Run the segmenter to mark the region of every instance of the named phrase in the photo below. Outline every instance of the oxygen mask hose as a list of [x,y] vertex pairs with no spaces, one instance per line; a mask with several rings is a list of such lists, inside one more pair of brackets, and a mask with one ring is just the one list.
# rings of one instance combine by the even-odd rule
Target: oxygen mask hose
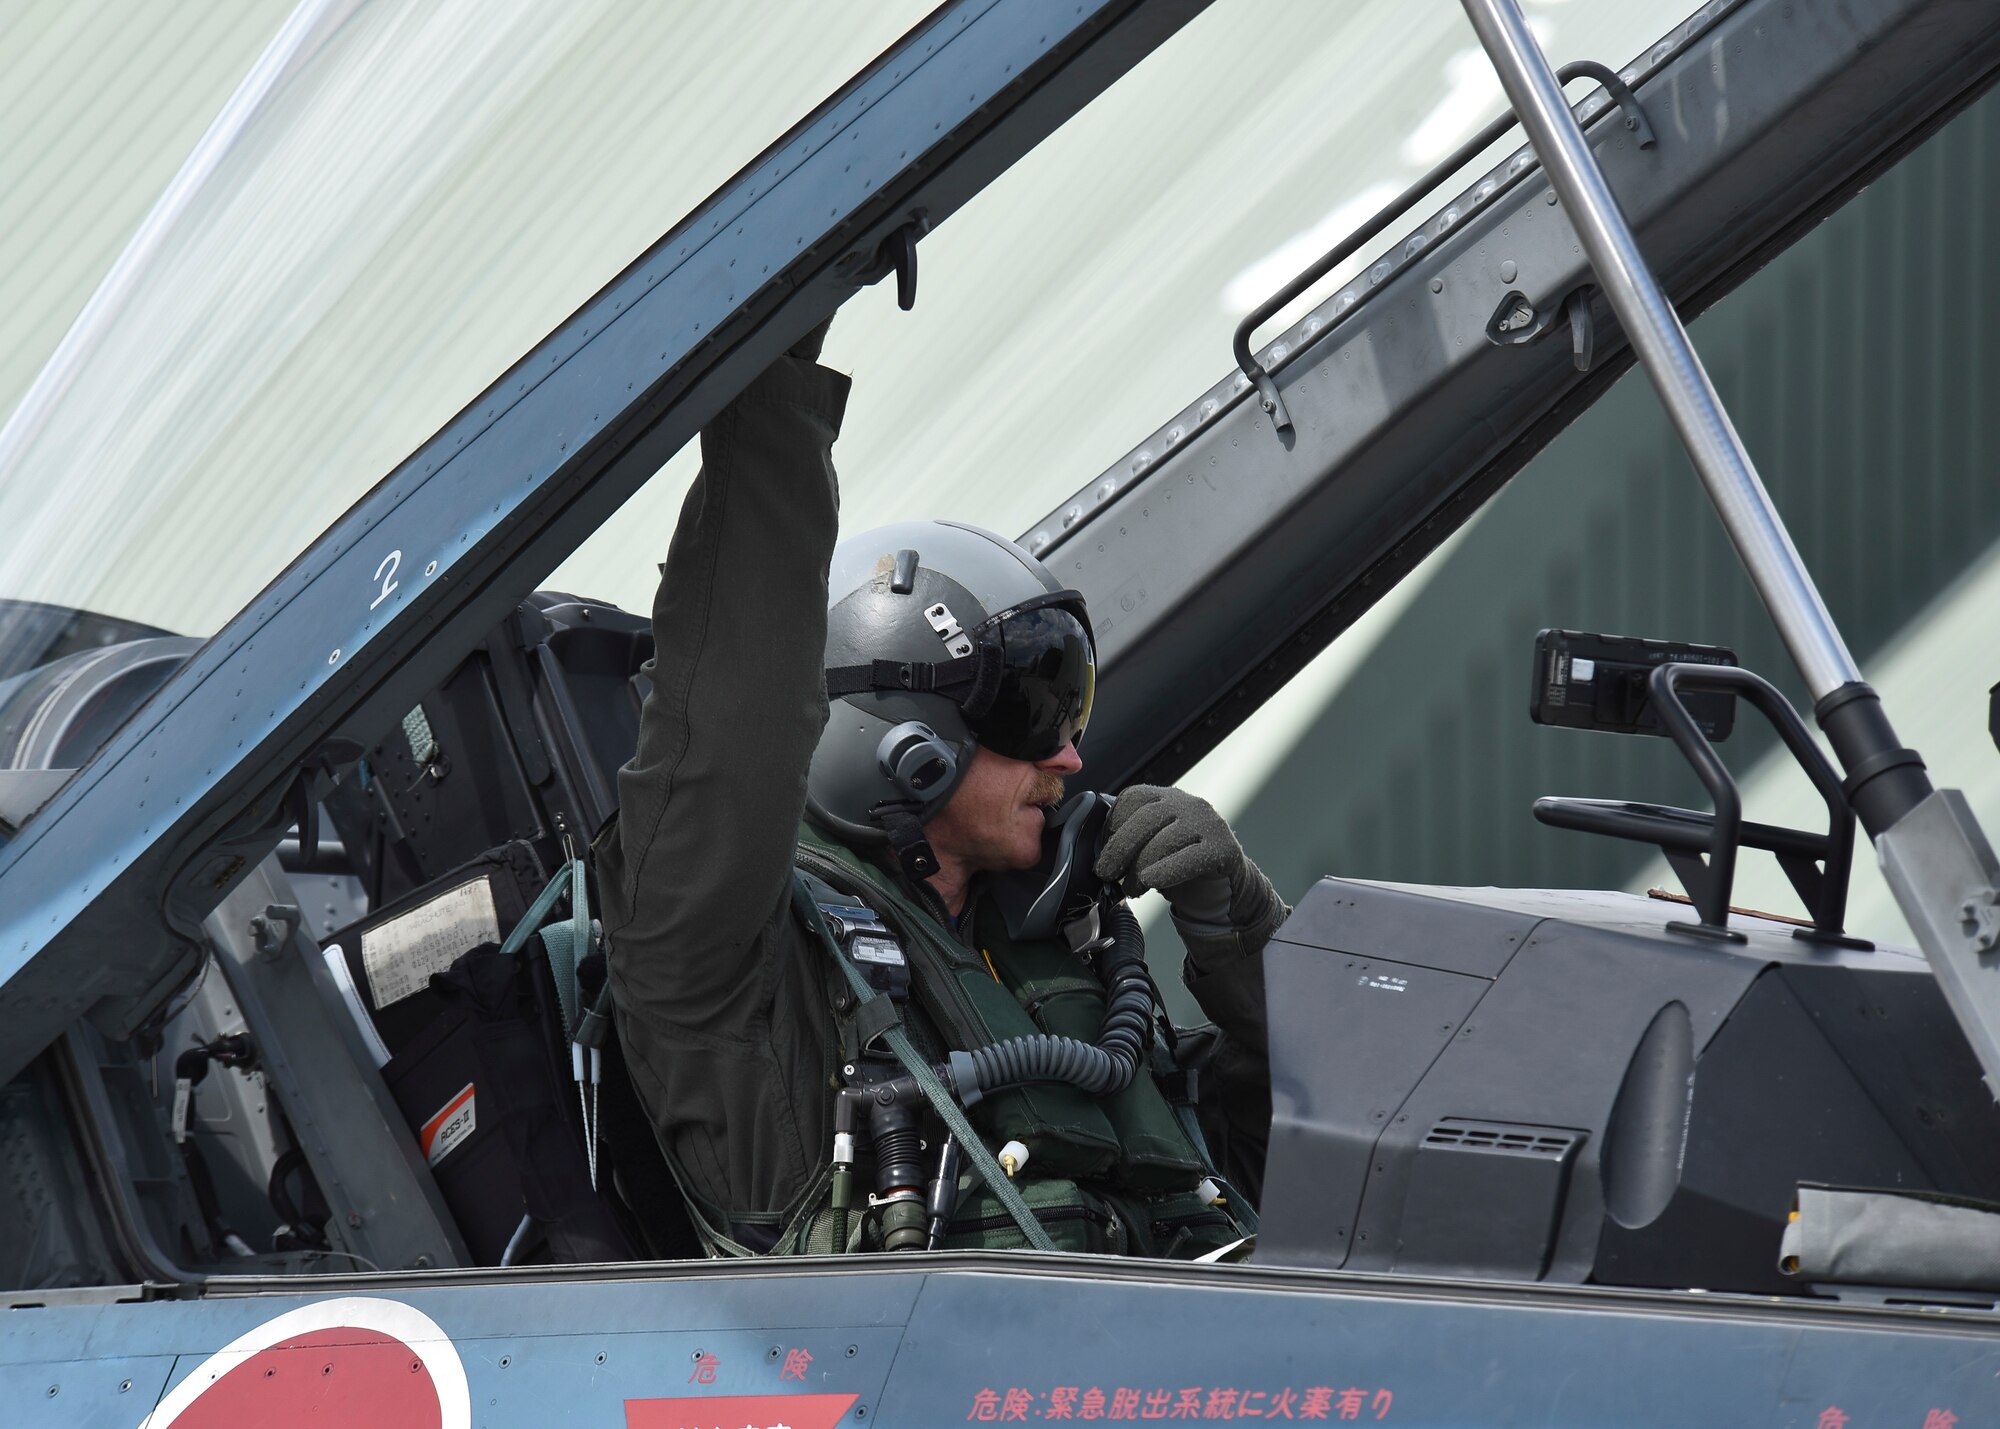
[[940,1071],[963,1105],[971,1106],[984,1094],[1030,1082],[1062,1082],[1095,1097],[1112,1094],[1131,1084],[1149,1039],[1154,1011],[1153,988],[1146,972],[1143,937],[1136,917],[1123,901],[1105,904],[1100,914],[1110,933],[1098,953],[1098,972],[1106,988],[1106,1011],[1095,1045],[1053,1034],[1018,1037],[967,1052],[955,1051]]
[[[884,1250],[892,1252],[925,1248],[928,1240],[926,1200],[923,1191],[926,1178],[921,1162],[922,1144],[911,1102],[894,1094],[878,1097],[872,1107],[872,1135],[876,1172],[876,1194],[871,1201],[877,1211]],[[907,1083],[910,1094],[916,1087],[904,1077],[896,1084]]]

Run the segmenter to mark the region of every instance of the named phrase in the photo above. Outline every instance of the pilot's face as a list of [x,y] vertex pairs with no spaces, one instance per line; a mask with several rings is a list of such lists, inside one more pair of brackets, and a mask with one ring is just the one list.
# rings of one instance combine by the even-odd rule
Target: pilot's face
[[1029,761],[1009,758],[978,747],[963,778],[942,810],[926,826],[927,837],[940,856],[961,859],[969,872],[1022,870],[1033,866],[1039,858],[1045,822],[1041,811],[1060,802],[1065,794],[1064,777],[1080,770],[1083,764],[1072,743],[1045,760]]

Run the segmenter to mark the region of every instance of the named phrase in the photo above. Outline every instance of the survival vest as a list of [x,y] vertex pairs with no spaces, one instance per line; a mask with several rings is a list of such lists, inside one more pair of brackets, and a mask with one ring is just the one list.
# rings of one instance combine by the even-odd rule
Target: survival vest
[[[1220,1202],[1196,1188],[1220,1183],[1185,1096],[1172,1101],[1162,1087],[1185,1088],[1164,1050],[1155,1045],[1155,1061],[1120,1092],[1099,1099],[1060,1084],[1035,1084],[988,1094],[967,1111],[968,1119],[988,1149],[1019,1140],[1031,1154],[1014,1184],[1060,1249],[1190,1258],[1231,1243],[1254,1228],[1254,1214],[1225,1188]],[[799,869],[866,906],[897,938],[909,965],[910,992],[901,1012],[917,1048],[932,1059],[1020,1036],[1049,1032],[1093,1043],[1104,1018],[1105,990],[1082,961],[1059,940],[1015,942],[991,901],[977,898],[968,909],[965,937],[953,937],[926,908],[853,852],[807,827],[800,830]],[[949,1248],[1017,1248],[1026,1243],[1020,1228],[975,1176],[959,1200],[945,1244]],[[857,1029],[844,975],[829,968],[829,1003],[848,1047],[865,1040],[869,1029]],[[822,1216],[798,1216],[790,1250],[826,1249]],[[807,1200],[823,1204],[828,1193],[823,1177],[809,1190]]]

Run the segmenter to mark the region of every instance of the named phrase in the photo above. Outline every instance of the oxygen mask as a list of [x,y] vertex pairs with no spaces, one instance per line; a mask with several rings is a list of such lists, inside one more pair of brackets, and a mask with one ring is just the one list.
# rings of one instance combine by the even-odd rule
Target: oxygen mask
[[993,896],[1011,935],[1017,942],[1052,937],[1086,915],[1106,896],[1116,898],[1116,891],[1095,875],[1094,867],[1104,834],[1104,824],[1115,802],[1114,796],[1085,790],[1044,811],[1045,829],[1040,860],[1029,870],[994,876]]

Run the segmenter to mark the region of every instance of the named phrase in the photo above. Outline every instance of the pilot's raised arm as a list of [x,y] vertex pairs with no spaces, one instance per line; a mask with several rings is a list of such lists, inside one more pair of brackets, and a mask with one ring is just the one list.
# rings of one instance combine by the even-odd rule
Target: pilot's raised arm
[[[816,364],[811,339],[768,370],[702,432],[704,464],[678,525],[654,614],[657,648],[636,757],[620,773],[621,814],[596,848],[620,1041],[634,1085],[710,1249],[724,1253],[1019,1246],[1193,1257],[1238,1241],[1249,1227],[1241,1196],[1175,1101],[1202,1080],[1158,1071],[1150,981],[1133,973],[1138,924],[1123,911],[1110,960],[1082,960],[1062,933],[1008,920],[1001,881],[1036,867],[1094,701],[1095,654],[1084,597],[1013,541],[955,521],[911,521],[835,540],[837,495],[830,457],[849,386]],[[1172,789],[1131,789],[1112,810],[1099,876],[1167,893],[1188,940],[1192,988],[1223,1029],[1211,1059],[1228,1160],[1259,1164],[1265,1122],[1261,949],[1284,908],[1211,808]],[[794,864],[854,915],[838,934],[802,919],[790,893]],[[917,1197],[912,1144],[944,1145],[947,1131],[974,1163],[976,1186],[941,1170]],[[868,1125],[835,1129],[837,1093],[866,1101]],[[961,1127],[915,1098],[958,1098]],[[853,1217],[855,1177],[877,1195]],[[886,1011],[910,1040],[887,1036]]]
[[822,673],[829,560],[836,540],[838,493],[830,452],[844,413],[850,379],[816,364],[823,325],[751,383],[701,431],[702,469],[686,497],[654,606],[655,653],[636,755],[619,773],[620,814],[598,837],[595,853],[619,1031],[630,1073],[687,1190],[716,1207],[781,1207],[797,1197],[823,1135],[821,1027],[793,1025],[792,1009],[824,1005],[813,951],[790,919],[789,887],[809,763],[827,713]]

